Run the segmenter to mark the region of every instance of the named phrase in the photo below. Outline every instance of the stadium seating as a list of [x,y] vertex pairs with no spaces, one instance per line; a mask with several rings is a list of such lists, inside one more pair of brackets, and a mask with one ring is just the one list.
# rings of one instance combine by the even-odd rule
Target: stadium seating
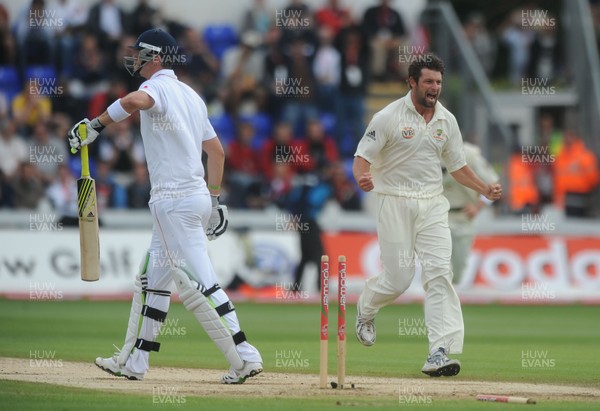
[[217,135],[221,141],[224,146],[228,144],[235,139],[236,132],[234,123],[232,118],[228,114],[224,113],[218,116],[211,116],[209,120],[215,131]]
[[225,52],[228,48],[237,44],[238,42],[238,36],[235,27],[230,25],[209,25],[204,29],[203,36],[204,39],[215,56],[220,60]]
[[0,66],[0,91],[6,94],[7,101],[10,102],[15,95],[18,94],[21,88],[22,84],[20,80],[18,72],[16,68],[12,66]]
[[27,66],[25,70],[25,79],[35,78],[38,79],[46,79],[55,80],[57,77],[55,69],[51,66],[41,65],[34,66]]

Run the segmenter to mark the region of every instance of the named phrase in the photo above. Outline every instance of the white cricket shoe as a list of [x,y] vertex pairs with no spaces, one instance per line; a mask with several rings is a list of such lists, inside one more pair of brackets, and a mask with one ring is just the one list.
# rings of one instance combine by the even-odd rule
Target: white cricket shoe
[[130,370],[125,366],[120,366],[117,361],[118,354],[110,358],[104,358],[100,357],[96,358],[95,363],[98,367],[107,372],[115,376],[121,376],[126,378],[130,380],[143,380],[146,373],[137,373]]
[[243,384],[248,378],[253,377],[257,375],[263,371],[263,367],[262,363],[256,362],[250,362],[244,361],[244,365],[241,370],[237,370],[231,367],[228,373],[224,374],[221,381],[224,384]]
[[375,320],[373,319],[368,320],[363,318],[359,309],[356,322],[356,336],[359,342],[366,346],[370,346],[374,345],[376,339],[376,335]]
[[444,348],[440,347],[437,351],[429,355],[422,369],[422,372],[432,377],[449,376],[456,376],[460,371],[461,366],[458,360],[448,358],[448,357]]

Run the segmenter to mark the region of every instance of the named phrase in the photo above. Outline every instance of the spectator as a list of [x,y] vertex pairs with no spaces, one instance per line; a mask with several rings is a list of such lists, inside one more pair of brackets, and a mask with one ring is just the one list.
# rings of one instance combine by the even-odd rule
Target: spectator
[[36,209],[45,194],[45,186],[39,171],[35,166],[35,165],[28,162],[23,162],[19,165],[17,174],[12,179],[12,196],[13,207],[17,209]]
[[54,26],[54,40],[57,51],[56,64],[60,75],[66,77],[70,77],[72,73],[72,67],[79,34],[87,19],[87,11],[79,2],[79,0],[53,0],[49,7],[52,10],[54,18],[61,23]]
[[540,152],[545,158],[540,161],[535,162],[534,173],[536,184],[539,190],[540,198],[540,203],[544,204],[552,202],[554,186],[553,179],[553,162],[562,147],[563,141],[563,134],[561,130],[554,127],[554,118],[550,113],[545,113],[540,116],[539,125],[539,136]]
[[355,183],[349,177],[341,162],[335,162],[332,166],[331,175],[330,179],[334,197],[342,209],[348,211],[360,211],[362,208],[360,192],[359,192]]
[[118,76],[113,76],[110,80],[107,91],[101,90],[92,96],[88,105],[87,118],[95,118],[104,112],[106,107],[119,98],[124,97],[127,93],[126,83]]
[[231,207],[252,208],[260,208],[264,207],[263,194],[263,183],[260,173],[260,168],[259,153],[253,149],[254,143],[256,136],[255,130],[251,122],[242,122],[239,127],[239,131],[236,139],[229,145],[226,159],[227,165],[226,169],[228,174],[227,179],[230,193],[228,197],[228,203]]
[[115,173],[115,177],[120,181],[124,181],[130,179],[136,162],[136,156],[134,149],[136,134],[132,129],[131,121],[124,120],[112,125],[106,131],[105,138],[100,141],[99,156],[100,160],[107,163],[110,169]]
[[509,55],[509,80],[513,86],[520,86],[524,77],[526,76],[526,72],[529,60],[530,48],[533,37],[533,31],[527,27],[523,27],[522,23],[521,10],[516,10],[511,14],[510,18],[501,31],[501,38],[504,44],[508,47]]
[[38,93],[38,87],[30,87],[30,81],[26,81],[24,85],[23,90],[14,97],[12,104],[12,112],[18,128],[24,131],[24,134],[29,134],[33,127],[40,122],[45,122],[49,120],[52,110],[52,104],[50,98]]
[[142,33],[150,29],[157,27],[157,21],[158,14],[157,10],[149,5],[147,0],[138,0],[136,7],[130,12],[129,17],[130,24],[129,31],[131,33]]
[[136,163],[134,167],[134,179],[127,187],[126,192],[128,209],[146,209],[150,200],[150,193],[151,187],[147,167],[145,163]]
[[300,38],[296,38],[291,45],[291,52],[288,62],[287,71],[290,77],[283,81],[280,88],[282,92],[287,98],[283,107],[282,116],[283,121],[290,123],[293,127],[294,135],[298,136],[304,133],[304,124],[309,120],[318,118],[318,109],[316,101],[316,84],[313,71],[313,67],[314,49]]
[[280,48],[288,55],[292,53],[291,49],[293,44],[298,41],[302,41],[305,45],[307,49],[307,54],[314,54],[317,43],[317,39],[313,22],[313,17],[309,7],[305,4],[303,0],[291,0],[290,4],[285,9],[276,11],[276,26],[282,30],[282,34],[280,40]]
[[[56,117],[56,115],[65,116],[69,118],[85,118],[88,114],[88,101],[79,97],[76,97],[72,92],[73,88],[76,92],[80,92],[78,85],[68,81],[66,78],[61,78],[58,83],[58,87],[61,92],[60,98],[53,99],[52,112],[52,118]],[[93,145],[89,149],[95,152],[96,150]],[[63,137],[67,134],[56,134]],[[72,126],[72,122],[70,122],[69,126]]]
[[287,176],[291,171],[292,177],[295,173],[298,162],[293,160],[299,160],[295,155],[300,153],[298,144],[293,141],[293,130],[290,124],[286,122],[279,122],[274,127],[272,139],[265,142],[261,149],[261,168],[263,176],[269,180],[273,180],[276,176],[275,168],[276,164],[285,163],[290,165],[289,170],[278,170],[279,176]]
[[215,57],[199,33],[193,29],[189,28],[184,33],[181,41],[182,47],[185,51],[185,64],[184,69],[191,77],[193,82],[199,85],[200,89],[199,91],[207,102],[211,102],[217,94],[218,82],[217,82],[219,74],[220,66],[219,60]]
[[4,207],[8,207],[12,206],[12,194],[8,191],[10,191],[10,187],[9,183],[0,168],[0,208]]
[[266,8],[264,0],[254,0],[252,6],[245,12],[241,29],[241,32],[244,33],[249,31],[257,33],[260,35],[260,48],[264,45],[265,38],[271,26],[272,17],[274,13]]
[[268,111],[271,117],[277,119],[281,117],[281,112],[286,98],[283,94],[279,92],[279,85],[289,78],[287,57],[279,46],[282,32],[279,28],[273,27],[267,34],[265,38],[265,47],[267,48],[264,67],[263,84],[269,92],[269,104]]
[[322,123],[317,119],[309,121],[306,127],[307,131],[305,139],[301,143],[301,150],[302,154],[306,154],[309,160],[308,162],[299,164],[302,171],[308,171],[314,173],[321,178],[325,180],[328,176],[331,165],[338,161],[339,157],[335,142],[331,137],[326,135]]
[[117,183],[111,170],[109,162],[103,161],[97,161],[97,172],[95,176],[98,211],[101,212],[109,208],[125,208],[127,205],[126,190],[121,185]]
[[115,4],[115,0],[99,0],[99,2],[92,6],[89,12],[86,28],[93,34],[94,38],[98,38],[98,45],[101,50],[109,55],[113,54],[118,47],[120,37],[126,33],[126,15],[119,6]]
[[562,148],[556,157],[554,164],[555,187],[554,196],[554,202],[557,207],[565,209],[568,216],[569,215],[584,217],[589,213],[591,206],[591,194],[598,185],[600,181],[600,172],[597,159],[594,153],[586,147],[584,143],[572,130],[567,130],[564,135],[564,143]]
[[60,140],[51,134],[49,127],[49,123],[45,122],[40,122],[35,125],[33,132],[33,140],[30,149],[30,161],[36,163],[38,169],[40,170],[42,178],[46,184],[50,184],[54,180],[57,175],[59,167],[67,160],[68,155],[64,138]]
[[368,48],[359,26],[353,26],[340,32],[340,41],[341,63],[340,92],[335,135],[342,154],[351,155],[363,133],[365,128],[363,120],[365,115],[364,101],[367,93],[368,69]]
[[380,80],[386,80],[388,77],[388,73],[394,73],[399,76],[399,71],[397,54],[406,32],[401,15],[395,10],[390,7],[390,0],[380,0],[380,5],[369,8],[366,11],[363,18],[362,26],[367,36],[367,40],[370,46],[371,56],[371,72],[375,79]]
[[[544,79],[550,83],[554,83],[561,77],[563,64],[562,47],[558,32],[557,26],[538,25],[534,27],[534,34],[532,43],[530,49],[530,56],[527,71],[528,77]],[[552,14],[548,14],[547,19],[556,20]]]
[[260,38],[258,34],[254,32],[247,32],[243,34],[240,45],[231,47],[224,53],[222,61],[222,73],[226,90],[226,98],[225,105],[228,111],[235,115],[242,114],[248,115],[256,113],[258,105],[254,100],[257,88],[263,75],[264,67],[264,58],[261,52],[257,48],[260,43]]
[[45,0],[32,0],[29,6],[23,9],[21,13],[17,18],[15,23],[14,30],[19,51],[21,68],[31,65],[49,65],[53,63],[54,48],[53,37],[53,31],[56,25],[48,15]]
[[[301,258],[299,263],[295,270],[294,277],[294,289],[299,290],[303,289],[302,280],[306,264],[311,263],[317,268],[320,267],[321,256],[325,253],[321,236],[322,232],[318,222],[318,215],[331,195],[331,187],[313,174],[306,174],[296,180],[292,188],[287,196],[286,206],[291,215],[299,220],[301,229],[295,230],[299,233]],[[316,288],[320,290],[320,276],[316,277]]]
[[272,174],[270,181],[268,193],[268,197],[271,203],[280,208],[284,208],[287,201],[287,197],[292,187],[294,178],[296,174],[293,164],[281,162],[274,162],[271,166]]
[[319,36],[320,42],[314,60],[313,67],[317,89],[317,96],[319,109],[323,112],[337,113],[337,107],[339,99],[339,89],[341,69],[341,59],[339,51],[333,45],[334,35],[332,30],[326,26],[319,29]]
[[496,59],[497,47],[495,40],[490,34],[486,27],[484,14],[478,12],[474,12],[469,15],[463,27],[464,33],[471,44],[483,67],[487,75],[490,76],[494,68]]
[[16,62],[17,49],[15,40],[10,29],[10,19],[8,11],[4,5],[0,3],[0,65],[11,66],[15,66],[17,61]]
[[333,32],[333,36],[337,36],[342,28],[344,28],[353,23],[352,15],[349,9],[341,6],[339,0],[328,0],[326,5],[315,12],[315,21],[319,27],[327,27]]
[[0,133],[0,170],[6,178],[11,179],[17,171],[20,163],[27,161],[29,153],[27,145],[22,137],[17,132],[16,122],[13,120],[7,120],[2,126]]
[[81,41],[80,48],[77,53],[73,69],[73,77],[69,84],[71,93],[77,98],[81,98],[87,100],[98,93],[105,92],[109,87],[106,59],[106,54],[100,52],[97,38],[92,34],[89,33],[84,35]]
[[524,214],[537,213],[539,209],[539,194],[536,186],[531,163],[523,161],[522,156],[521,145],[514,145],[507,169],[509,192],[508,200],[510,209],[513,213],[520,214]]
[[71,173],[68,167],[64,164],[60,164],[58,168],[58,177],[48,188],[46,194],[56,213],[60,226],[78,226],[77,190],[77,183],[75,178]]

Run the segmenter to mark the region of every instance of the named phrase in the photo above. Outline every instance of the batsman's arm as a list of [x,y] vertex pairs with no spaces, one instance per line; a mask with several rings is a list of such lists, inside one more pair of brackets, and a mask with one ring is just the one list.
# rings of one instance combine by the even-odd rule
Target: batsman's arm
[[374,187],[373,180],[370,171],[371,164],[361,156],[355,156],[352,169],[353,175],[360,189],[366,192],[371,191]]
[[218,196],[220,193],[221,184],[223,175],[225,156],[223,148],[218,137],[217,137],[203,141],[202,146],[208,157],[207,162],[207,184],[211,195]]
[[502,191],[501,185],[497,183],[493,184],[487,184],[478,177],[468,165],[465,166],[451,173],[452,177],[461,184],[481,194],[490,200],[497,200],[501,197]]
[[124,97],[115,101],[112,105],[97,118],[103,126],[107,126],[113,123],[118,122],[123,120],[136,111],[148,109],[154,106],[154,100],[150,95],[145,92],[137,90],[130,93]]

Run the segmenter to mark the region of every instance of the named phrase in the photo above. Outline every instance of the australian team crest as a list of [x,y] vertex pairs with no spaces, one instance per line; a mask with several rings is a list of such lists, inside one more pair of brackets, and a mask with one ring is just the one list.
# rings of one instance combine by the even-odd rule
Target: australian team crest
[[415,130],[411,127],[406,127],[402,128],[402,135],[404,139],[412,139],[415,135]]
[[447,140],[448,138],[447,134],[445,133],[444,133],[443,129],[436,129],[434,134],[432,136],[433,139],[439,142],[443,142]]

